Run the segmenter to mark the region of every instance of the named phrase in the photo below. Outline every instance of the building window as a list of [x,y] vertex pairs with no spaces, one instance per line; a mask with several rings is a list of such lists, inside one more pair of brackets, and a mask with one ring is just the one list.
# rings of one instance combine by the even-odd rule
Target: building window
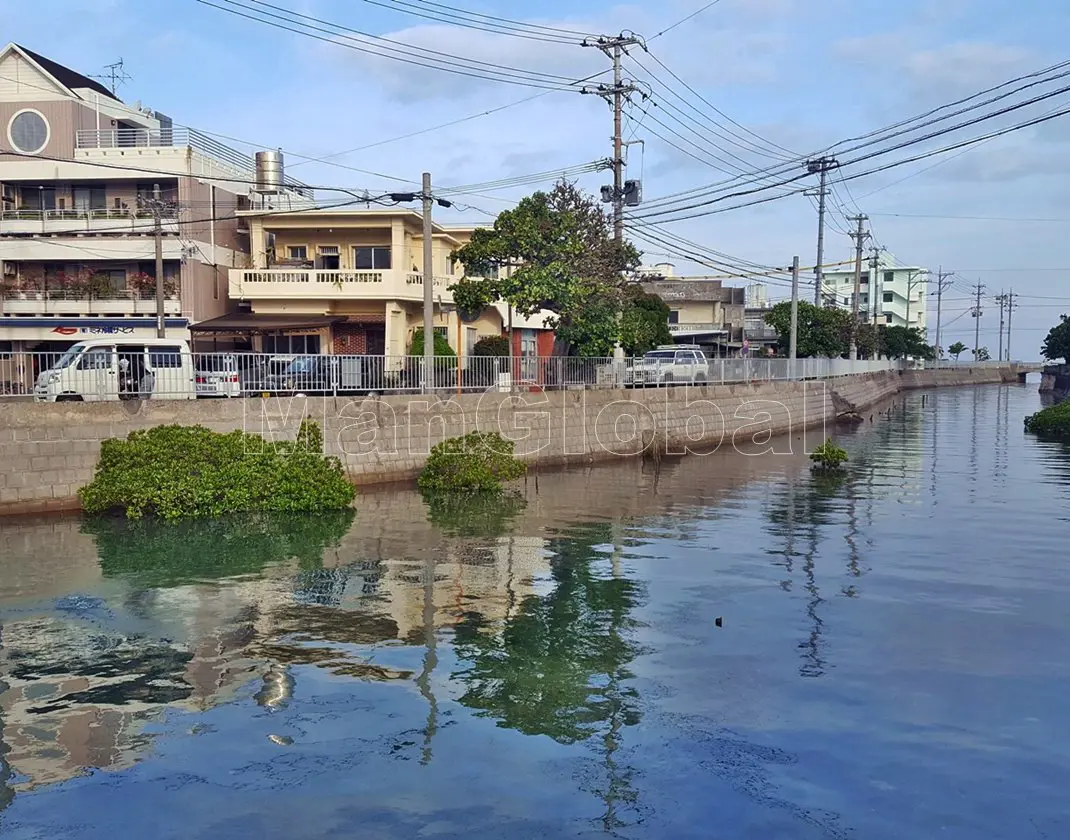
[[892,322],[892,316],[893,315],[889,314],[885,316],[885,323],[887,324],[891,324]]
[[487,279],[499,279],[500,275],[500,267],[496,264],[488,267],[485,277]]
[[48,144],[50,137],[50,127],[44,116],[38,111],[31,109],[25,109],[15,114],[11,119],[8,125],[8,138],[11,145],[15,150],[25,154],[36,154],[42,151]]
[[12,340],[0,340],[0,359],[6,359],[10,357],[14,349]]
[[849,305],[850,301],[850,299],[846,296],[842,298],[842,304],[845,306]]
[[287,246],[287,259],[303,261],[307,260],[307,246],[303,245],[298,246]]
[[679,310],[670,310],[668,318],[668,324],[679,324]]
[[263,353],[286,355],[318,355],[320,351],[320,337],[317,333],[312,335],[296,335],[264,336],[262,340]]
[[84,212],[95,210],[103,210],[107,208],[106,187],[86,185],[73,187],[73,209]]
[[391,257],[391,249],[387,247],[362,246],[353,248],[354,256],[354,267],[359,270],[386,270],[392,268]]
[[861,274],[860,283],[863,284],[868,285],[869,281],[869,272]]
[[885,271],[883,280],[885,284],[893,283],[895,279],[895,275],[894,271]]
[[888,303],[894,302],[893,301],[894,296],[892,292],[883,292],[883,302]]
[[444,338],[448,338],[448,326],[434,326],[433,329],[434,333],[443,337]]
[[863,293],[860,297],[860,302],[863,304],[868,304],[868,294]]

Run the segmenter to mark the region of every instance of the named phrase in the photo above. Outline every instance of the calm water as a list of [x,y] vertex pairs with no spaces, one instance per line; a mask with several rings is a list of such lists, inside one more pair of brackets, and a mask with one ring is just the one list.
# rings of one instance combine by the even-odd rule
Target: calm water
[[4,838],[538,838],[616,836],[635,838],[1066,838],[1070,831],[1070,449],[1025,438],[1021,418],[1040,404],[1033,384],[911,394],[842,439],[852,456],[846,478],[814,481],[801,456],[694,458],[655,469],[633,462],[528,480],[523,501],[475,511],[424,503],[410,492],[363,496],[355,518],[134,528],[64,519],[0,524],[0,836]]

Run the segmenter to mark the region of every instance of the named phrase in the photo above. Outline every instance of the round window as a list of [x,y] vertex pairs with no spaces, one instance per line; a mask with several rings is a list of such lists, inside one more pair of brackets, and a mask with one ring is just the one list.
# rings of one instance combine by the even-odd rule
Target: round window
[[15,115],[9,125],[9,139],[14,149],[25,154],[35,154],[41,151],[47,144],[49,137],[49,127],[44,117],[36,111],[25,110]]

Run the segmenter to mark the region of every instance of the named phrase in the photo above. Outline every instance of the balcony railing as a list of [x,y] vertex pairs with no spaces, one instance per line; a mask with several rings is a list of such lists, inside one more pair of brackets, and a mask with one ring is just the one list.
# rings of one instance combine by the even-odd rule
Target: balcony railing
[[669,325],[669,333],[727,333],[728,331],[724,324],[706,323],[678,323]]
[[[86,315],[144,315],[156,313],[155,290],[113,289],[92,292],[68,289],[45,290],[23,289],[0,289],[0,312],[4,315],[65,315],[69,316]],[[166,295],[165,312],[169,315],[180,315],[180,302],[174,293]]]
[[[150,211],[112,208],[108,209],[90,209],[8,210],[0,211],[0,234],[78,233],[83,232],[124,234],[134,232],[151,232],[154,226],[154,218]],[[167,233],[178,233],[177,209],[165,208],[161,213],[163,230]]]
[[[205,133],[192,128],[178,127],[155,129],[138,128],[90,129],[77,130],[75,138],[75,148],[80,149],[165,148],[188,148],[237,168],[252,177],[256,172],[253,158],[229,147]],[[308,198],[313,198],[313,189],[287,176],[283,180],[286,188]]]
[[[320,300],[358,298],[423,298],[423,274],[393,270],[335,270],[286,268],[282,269],[236,269],[230,271],[229,287],[231,298],[290,299],[316,299]],[[447,288],[458,279],[451,276],[434,276],[435,296],[452,303],[452,295]]]

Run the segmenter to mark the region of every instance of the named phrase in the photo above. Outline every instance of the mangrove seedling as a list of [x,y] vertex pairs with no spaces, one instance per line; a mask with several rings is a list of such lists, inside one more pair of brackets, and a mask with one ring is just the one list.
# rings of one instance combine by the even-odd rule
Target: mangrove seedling
[[839,447],[830,438],[810,455],[812,469],[825,472],[836,472],[841,470],[843,465],[848,459],[848,453],[843,449]]

